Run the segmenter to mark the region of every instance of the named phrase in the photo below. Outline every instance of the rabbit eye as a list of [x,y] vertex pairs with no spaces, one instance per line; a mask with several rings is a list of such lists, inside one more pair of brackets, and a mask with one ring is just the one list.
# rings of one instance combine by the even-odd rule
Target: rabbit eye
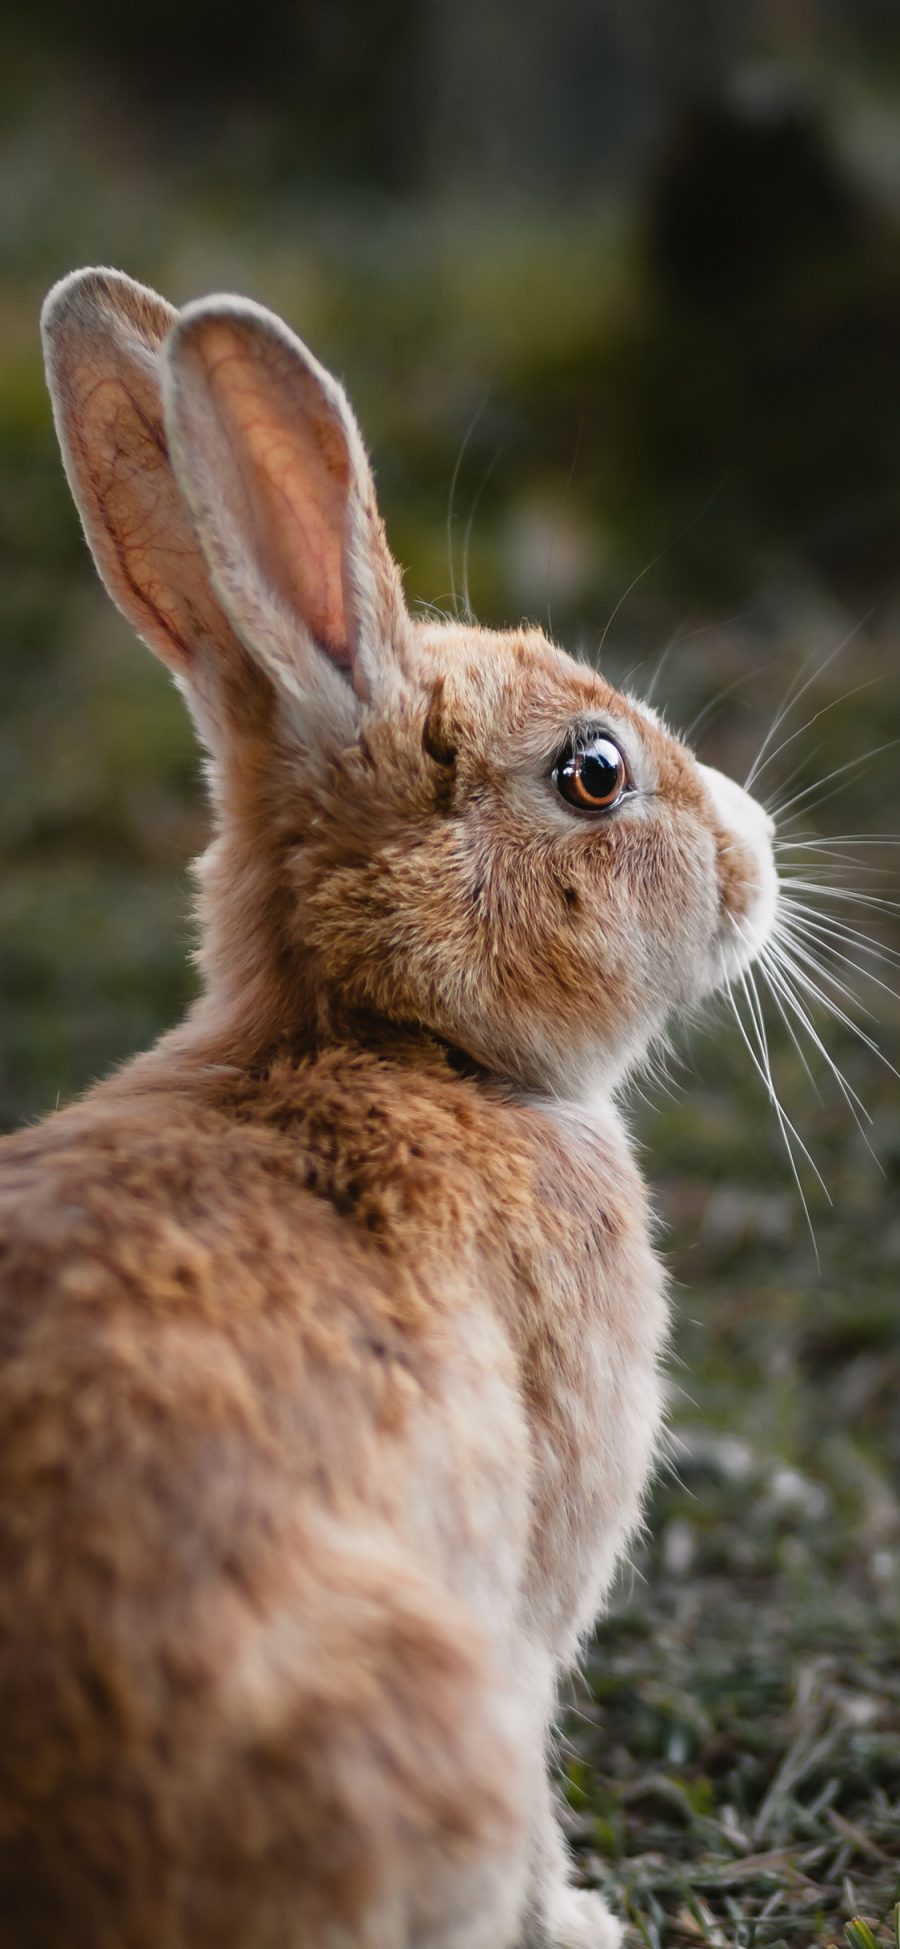
[[569,745],[552,773],[553,780],[560,794],[570,805],[583,810],[606,811],[618,804],[629,786],[628,770],[622,752],[612,738],[605,734],[589,735]]

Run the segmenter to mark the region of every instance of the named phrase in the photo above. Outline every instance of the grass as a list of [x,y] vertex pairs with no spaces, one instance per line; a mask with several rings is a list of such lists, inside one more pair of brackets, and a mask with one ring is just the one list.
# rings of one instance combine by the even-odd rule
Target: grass
[[897,1617],[876,1562],[832,1541],[830,1571],[803,1535],[810,1515],[823,1522],[822,1481],[793,1475],[733,1436],[703,1434],[696,1422],[679,1437],[682,1483],[658,1492],[652,1518],[654,1541],[640,1565],[641,1582],[617,1602],[588,1657],[566,1733],[564,1771],[574,1839],[586,1875],[618,1895],[638,1939],[655,1949],[674,1944],[802,1945],[841,1941],[847,1920],[864,1914],[881,1945],[890,1941],[889,1916],[900,1895],[900,1686],[897,1667]]

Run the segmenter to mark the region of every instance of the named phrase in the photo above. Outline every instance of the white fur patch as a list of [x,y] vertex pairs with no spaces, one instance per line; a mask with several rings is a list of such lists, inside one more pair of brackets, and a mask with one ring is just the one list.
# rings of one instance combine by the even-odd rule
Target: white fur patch
[[761,804],[728,776],[701,763],[698,768],[720,824],[726,832],[734,835],[736,844],[747,849],[753,857],[756,880],[755,893],[748,912],[735,924],[723,945],[728,972],[738,973],[752,962],[765,946],[775,922],[779,887],[771,844],[775,824]]

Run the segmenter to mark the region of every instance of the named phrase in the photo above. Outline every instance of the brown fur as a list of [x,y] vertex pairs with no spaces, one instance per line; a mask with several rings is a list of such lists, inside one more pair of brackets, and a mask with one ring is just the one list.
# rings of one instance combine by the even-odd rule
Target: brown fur
[[[653,719],[539,635],[414,624],[402,609],[359,437],[339,388],[275,322],[234,300],[175,316],[113,273],[88,273],[53,294],[46,319],[51,387],[70,477],[108,587],[182,681],[211,752],[215,839],[200,871],[204,994],[186,1025],[75,1106],[3,1145],[0,1331],[0,1949],[571,1949],[612,1949],[620,1930],[599,1899],[572,1891],[542,1772],[555,1679],[590,1626],[634,1525],[657,1437],[665,1301],[642,1188],[612,1090],[670,1013],[722,976],[732,917],[752,917],[769,869],[766,844],[724,824],[715,784]],[[569,726],[598,719],[627,745],[638,789],[608,820],[573,816],[548,776]],[[154,412],[163,433],[148,474],[144,431]],[[189,642],[181,628],[188,598],[201,621]],[[111,385],[117,410],[97,416],[95,401]]]

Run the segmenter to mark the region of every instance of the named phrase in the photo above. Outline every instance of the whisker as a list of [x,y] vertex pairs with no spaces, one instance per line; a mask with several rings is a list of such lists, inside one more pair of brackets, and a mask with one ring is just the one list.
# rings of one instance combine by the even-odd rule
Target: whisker
[[695,612],[692,607],[669,637],[656,661],[648,686],[644,694],[644,702],[651,704],[661,676],[671,654],[682,638],[683,631],[687,628]]
[[832,650],[824,660],[819,662],[799,689],[794,687],[811,660],[807,657],[789,688],[782,705],[776,714],[744,783],[744,789],[749,790],[754,779],[758,774],[763,757],[769,749],[773,738],[788,714],[836,658],[855,638],[874,612],[870,610]]
[[893,865],[886,867],[877,866],[857,854],[855,857],[844,848],[821,846],[803,848],[805,855],[802,859],[795,858],[789,842],[776,843],[774,850],[782,868],[789,872],[800,871],[815,876],[818,884],[840,883],[842,877],[852,875],[858,885],[860,873],[875,879],[886,878],[896,881],[896,870]]
[[755,784],[767,768],[773,763],[776,758],[825,715],[862,692],[884,681],[884,675],[866,680],[820,708],[801,725],[771,750],[761,763],[751,772],[751,779]]
[[[831,1199],[824,1181],[814,1159],[781,1104],[776,1091],[769,1056],[764,1020],[751,970],[745,969],[739,971],[738,977],[745,994],[755,1027],[762,1064],[761,1072],[777,1115],[791,1133],[818,1180],[829,1204]],[[732,923],[740,934],[740,924],[732,917]]]
[[832,1056],[823,1039],[818,1033],[808,1012],[788,977],[779,971],[778,978],[785,999],[826,1063],[850,1109],[860,1135],[881,1174],[885,1174],[883,1165],[874,1149],[862,1120],[871,1127],[874,1121],[871,1114]]
[[500,456],[502,449],[498,447],[484,472],[469,509],[464,536],[462,574],[462,589],[464,605],[464,616],[467,623],[475,620],[470,599],[469,580],[469,556],[474,520],[480,501]]
[[550,591],[552,564],[556,541],[558,527],[574,476],[581,446],[586,416],[582,414],[579,423],[572,461],[556,514],[554,526],[552,530],[548,552],[546,578],[546,601],[548,624],[548,635],[553,638],[553,626],[551,608]]
[[601,634],[596,656],[598,664],[610,630],[626,599],[653,568],[684,540],[703,519],[724,485],[724,478],[713,491],[699,511],[673,539],[669,542],[637,573],[618,599]]
[[774,842],[775,848],[801,849],[853,844],[858,846],[883,845],[900,846],[900,836],[893,834],[866,834],[854,833],[831,835],[824,837],[816,834],[808,838],[799,837],[782,840],[776,835]]
[[458,609],[453,552],[453,539],[452,535],[456,489],[463,461],[471,439],[489,397],[490,392],[486,391],[470,420],[463,437],[457,456],[452,475],[449,493],[446,525],[448,556],[448,568],[450,583],[450,598],[454,614],[458,617]]
[[[884,1174],[884,1167],[874,1150],[863,1124],[862,1117],[871,1125],[873,1118],[857,1093],[848,1082],[816,1030],[809,1015],[795,993],[788,978],[777,963],[767,960],[763,955],[766,972],[766,978],[771,992],[789,1029],[790,1025],[787,1015],[779,1000],[779,990],[787,1006],[791,1009],[830,1069],[847,1103],[863,1141],[879,1170]],[[792,1041],[798,1042],[791,1028]]]
[[900,742],[900,738],[893,738],[849,760],[835,768],[822,779],[818,780],[775,809],[773,816],[780,820],[791,807],[799,804],[813,792],[838,777],[894,747]]
[[781,999],[773,978],[773,967],[766,948],[760,955],[760,967],[787,1033],[793,1045],[818,1102],[822,1102],[821,1092],[805,1052],[792,1022]]
[[[785,930],[782,935],[782,946],[793,955],[818,978],[827,983],[853,1007],[873,1021],[877,1020],[873,1013],[837,974],[833,973],[826,964],[811,954],[798,934]],[[825,991],[822,1000],[832,1004],[833,998]]]
[[690,744],[700,727],[712,712],[716,711],[724,701],[757,677],[770,666],[773,659],[769,657],[764,664],[742,674],[708,700],[692,720],[683,734],[682,742]]
[[[895,1001],[900,1001],[900,993],[871,970],[848,955],[844,949],[835,946],[825,934],[822,943],[827,952],[881,989]],[[785,931],[795,945],[807,941],[807,935],[791,927],[786,927]],[[821,973],[827,974],[827,969],[821,966]],[[815,933],[822,940],[820,932],[816,927]]]
[[794,986],[794,976],[787,956],[779,945],[773,941],[771,958],[767,964],[770,970],[775,972],[785,998],[789,1000],[795,1012],[841,1085],[870,1124],[873,1119],[856,1091],[847,1079],[816,1029],[811,1017],[804,1008]]
[[835,939],[890,965],[900,965],[900,951],[888,947],[873,937],[831,915],[823,919],[819,910],[809,907],[806,903],[782,899],[780,906],[780,919],[790,917],[804,936],[807,932],[815,933],[821,940],[823,947],[829,947]]
[[894,913],[900,912],[900,903],[882,894],[862,891],[858,889],[835,886],[828,882],[814,881],[790,875],[783,877],[781,883],[784,887],[814,894],[818,896],[838,899],[873,910]]
[[790,786],[806,772],[823,747],[819,744],[815,746],[801,758],[784,779],[772,787],[772,791],[762,802],[767,810],[774,819],[778,814],[778,795],[787,793]]
[[[785,937],[774,934],[765,951],[771,950],[771,960],[783,985],[797,1006],[801,1008],[795,984],[803,984],[803,990],[815,998],[832,1014],[836,1008],[836,1004],[832,1004],[832,997],[817,991],[816,986],[791,957],[791,948],[798,944],[793,940],[785,942]],[[844,1070],[839,1070],[834,1058],[822,1042],[822,1053],[827,1062],[842,1076],[849,1092],[867,1119],[871,1124],[871,1118],[861,1098],[844,1076]],[[805,1015],[811,1037],[818,1037],[818,1033],[812,1024],[812,1017]],[[859,1030],[859,1024],[852,1020],[849,1026]],[[811,964],[818,972],[818,963]]]
[[[900,1073],[886,1056],[874,1038],[837,1003],[834,998],[817,985],[791,955],[783,950],[784,962],[801,989],[820,1005],[824,1007],[874,1053],[889,1071],[900,1080]],[[825,970],[794,946],[794,953],[811,966],[817,974],[824,975]],[[850,994],[850,1000],[855,1006],[860,1007],[858,999]]]
[[[856,924],[856,915],[847,916],[844,912],[836,913],[790,894],[782,894],[779,900],[779,913],[793,918],[799,926],[815,925],[827,938],[835,937],[844,939],[887,961],[900,962],[900,951],[888,945],[878,936],[872,935]],[[877,922],[881,922],[881,915],[876,911],[874,917]]]
[[[817,1266],[819,1262],[818,1248],[809,1208],[788,1133],[792,1128],[782,1109],[770,1077],[759,1060],[743,1023],[731,985],[727,983],[727,987],[740,1032],[756,1069],[761,1078],[775,1110],[789,1163],[810,1235]],[[808,1153],[798,1136],[797,1142],[808,1158]],[[820,1175],[811,1159],[816,1176]],[[828,1199],[827,1187],[822,1185]],[[741,977],[745,992],[746,985]]]

